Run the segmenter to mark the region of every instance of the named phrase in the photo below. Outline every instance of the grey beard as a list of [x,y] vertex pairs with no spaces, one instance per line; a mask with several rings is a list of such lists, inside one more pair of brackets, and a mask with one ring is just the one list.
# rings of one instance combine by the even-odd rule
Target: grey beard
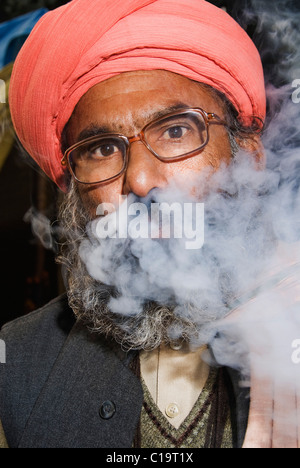
[[70,190],[61,205],[59,218],[61,231],[63,235],[62,250],[58,260],[66,269],[67,292],[69,303],[77,319],[85,323],[92,332],[99,333],[113,339],[125,349],[152,350],[156,348],[162,343],[168,343],[178,339],[199,345],[199,333],[198,328],[189,317],[180,317],[174,313],[174,306],[161,304],[150,301],[144,304],[142,312],[133,316],[126,316],[112,312],[107,305],[112,297],[118,297],[118,293],[113,287],[101,283],[92,278],[87,271],[86,267],[79,254],[79,248],[82,242],[87,237],[86,227],[91,220],[83,205],[77,190],[76,184],[72,182]]
[[[65,238],[60,261],[66,267],[69,302],[77,318],[87,323],[93,331],[112,337],[125,348],[152,350],[161,343],[181,339],[188,341],[192,347],[207,344],[216,332],[216,323],[229,312],[244,289],[255,283],[254,279],[265,268],[264,264],[275,246],[272,226],[269,222],[267,196],[258,196],[257,175],[251,173],[252,169],[243,160],[223,175],[222,183],[226,191],[213,193],[206,200],[206,245],[197,251],[187,252],[182,257],[181,250],[168,239],[166,244],[147,243],[144,258],[142,249],[129,238],[124,240],[106,239],[100,241],[91,235],[89,210],[84,208],[74,181],[62,205],[60,213],[60,227]],[[250,171],[250,187],[245,189],[243,179],[239,179],[240,169]],[[100,245],[100,256],[96,252]],[[228,183],[231,192],[227,191]],[[155,198],[152,192],[151,200]]]

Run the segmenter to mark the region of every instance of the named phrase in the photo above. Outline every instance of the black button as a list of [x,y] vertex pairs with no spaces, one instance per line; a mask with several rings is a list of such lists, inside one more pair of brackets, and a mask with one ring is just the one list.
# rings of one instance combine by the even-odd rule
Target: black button
[[111,418],[112,418],[116,411],[116,407],[114,403],[111,401],[108,400],[104,402],[103,403],[99,411],[100,417],[103,419],[107,420]]

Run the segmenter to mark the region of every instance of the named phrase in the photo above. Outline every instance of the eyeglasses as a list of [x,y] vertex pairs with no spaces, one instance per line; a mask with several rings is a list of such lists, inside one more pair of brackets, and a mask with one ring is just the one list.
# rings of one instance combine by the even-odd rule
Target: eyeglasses
[[228,124],[213,113],[208,113],[199,108],[188,108],[169,113],[147,124],[138,135],[130,137],[113,133],[90,137],[75,144],[66,151],[62,160],[62,165],[67,165],[72,175],[77,182],[84,184],[99,184],[114,180],[127,170],[130,144],[140,140],[154,156],[163,162],[171,162],[191,157],[196,155],[209,143],[209,128],[210,124],[224,125]]

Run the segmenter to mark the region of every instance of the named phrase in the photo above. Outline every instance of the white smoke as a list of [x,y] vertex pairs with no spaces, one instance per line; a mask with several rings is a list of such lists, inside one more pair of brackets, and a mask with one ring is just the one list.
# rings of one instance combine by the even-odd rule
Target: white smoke
[[[267,162],[266,170],[257,171],[247,155],[241,152],[232,167],[223,169],[213,176],[212,183],[219,189],[205,197],[205,242],[201,249],[190,251],[184,248],[181,239],[110,239],[98,241],[94,235],[95,225],[81,247],[80,252],[92,277],[117,288],[119,295],[111,300],[109,306],[114,313],[134,316],[142,313],[144,302],[150,300],[174,305],[176,314],[194,321],[199,331],[194,347],[210,340],[215,355],[219,363],[241,369],[247,375],[254,370],[255,374],[281,382],[282,387],[291,387],[295,382],[299,385],[300,368],[293,357],[300,338],[300,104],[297,100],[297,81],[300,77],[299,47],[300,43],[300,11],[287,1],[273,2],[253,0],[253,10],[244,12],[243,21],[257,21],[256,39],[266,66],[266,81],[269,117],[263,139]],[[152,192],[144,203],[167,201],[184,203],[191,200],[174,180],[166,191]],[[181,329],[171,329],[170,338],[179,338]],[[203,181],[199,175],[199,187]]]

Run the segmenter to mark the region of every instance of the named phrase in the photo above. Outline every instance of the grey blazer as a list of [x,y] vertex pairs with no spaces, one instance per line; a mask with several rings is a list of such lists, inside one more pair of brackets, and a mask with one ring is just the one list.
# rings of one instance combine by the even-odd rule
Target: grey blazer
[[[6,342],[6,364],[0,364],[0,416],[9,446],[13,448],[131,448],[143,401],[143,393],[139,380],[131,370],[129,366],[135,355],[134,351],[126,353],[118,346],[99,335],[90,333],[87,327],[76,321],[64,294],[41,309],[7,324],[1,329],[0,338]],[[236,447],[241,447],[244,437],[247,423],[249,403],[245,391],[238,386],[238,373],[228,370],[232,384],[232,392],[235,400],[236,440]]]

